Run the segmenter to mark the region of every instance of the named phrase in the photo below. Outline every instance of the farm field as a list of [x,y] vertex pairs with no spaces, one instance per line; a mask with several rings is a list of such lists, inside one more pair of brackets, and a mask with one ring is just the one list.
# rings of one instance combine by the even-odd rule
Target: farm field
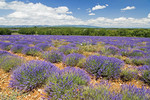
[[95,36],[70,36],[48,35],[0,35],[0,99],[3,100],[44,100],[105,100],[150,100],[150,38],[127,37]]

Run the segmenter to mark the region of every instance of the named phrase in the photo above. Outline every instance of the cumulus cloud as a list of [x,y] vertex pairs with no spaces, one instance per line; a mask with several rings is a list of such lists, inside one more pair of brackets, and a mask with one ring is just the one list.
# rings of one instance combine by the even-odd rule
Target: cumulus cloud
[[108,5],[109,4],[103,5],[99,5],[99,4],[95,6],[91,9],[94,11],[95,10],[103,9],[107,7]]
[[6,6],[6,2],[4,0],[0,0],[0,9]]
[[[150,27],[150,13],[144,18],[130,18],[132,17],[126,18],[127,17],[112,18],[100,17],[87,20],[82,20],[73,16],[71,11],[70,11],[68,7],[64,6],[57,7],[55,8],[44,5],[40,3],[26,3],[19,1],[5,2],[4,0],[0,0],[0,9],[9,9],[13,11],[7,15],[2,15],[4,16],[0,17],[0,25],[87,25],[103,27],[144,27],[142,28]],[[90,12],[89,15],[95,15],[95,13]],[[91,11],[93,11],[92,8]],[[109,5],[104,5],[107,6]]]
[[148,15],[148,18],[150,18],[150,12]]
[[62,6],[54,8],[44,5],[40,3],[26,3],[19,1],[6,2],[3,0],[1,0],[0,3],[0,9],[8,9],[13,10],[13,13],[11,13],[6,16],[4,16],[4,19],[0,18],[0,25],[62,25],[66,24],[67,25],[76,24],[80,24],[83,22],[79,19],[71,15],[72,13],[73,12],[69,11],[69,8],[65,6]]
[[122,17],[112,19],[103,17],[99,17],[95,19],[89,19],[87,22],[87,24],[101,27],[121,27],[125,28],[130,27],[149,27],[150,25],[150,18],[146,17],[148,18],[143,18],[139,19],[128,17],[130,18]]
[[135,6],[127,6],[127,7],[120,9],[123,11],[127,10],[131,10],[135,9]]
[[95,13],[89,13],[89,15],[95,15]]

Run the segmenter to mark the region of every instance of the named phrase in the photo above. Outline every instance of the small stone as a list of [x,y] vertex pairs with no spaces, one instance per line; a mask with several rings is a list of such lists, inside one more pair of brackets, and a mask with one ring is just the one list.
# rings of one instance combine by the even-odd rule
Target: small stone
[[38,95],[36,95],[32,97],[34,98],[34,99],[38,97]]
[[42,89],[38,89],[38,92],[42,92]]

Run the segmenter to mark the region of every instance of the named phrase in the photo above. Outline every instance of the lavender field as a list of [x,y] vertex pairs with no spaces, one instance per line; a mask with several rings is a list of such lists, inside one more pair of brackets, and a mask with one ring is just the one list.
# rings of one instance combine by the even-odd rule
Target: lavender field
[[117,37],[95,36],[68,36],[46,35],[0,35],[0,100],[21,100],[19,99],[27,100],[150,100],[150,38],[124,37]]

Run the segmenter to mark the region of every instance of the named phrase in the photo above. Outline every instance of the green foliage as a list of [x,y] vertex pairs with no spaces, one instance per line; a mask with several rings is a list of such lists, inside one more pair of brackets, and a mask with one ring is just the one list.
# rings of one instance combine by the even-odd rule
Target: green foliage
[[11,31],[9,29],[5,28],[0,28],[0,35],[11,35]]
[[82,58],[84,59],[80,59],[77,65],[78,67],[83,68],[86,61],[86,58]]
[[19,57],[14,56],[10,56],[6,55],[7,56],[1,56],[0,61],[0,69],[1,67],[4,71],[8,72],[12,69],[16,67],[21,65],[21,64],[25,62],[25,60]]
[[90,87],[86,87],[83,89],[83,93],[81,94],[84,95],[80,97],[84,98],[84,100],[110,100],[110,96],[109,98],[110,94],[109,96],[110,93],[108,89],[108,86],[105,86],[101,85],[95,88]]
[[144,65],[146,63],[145,60],[146,59],[140,59],[134,58],[130,60],[132,61],[131,62],[135,65],[139,66],[140,65]]
[[121,29],[113,28],[115,29],[107,28],[84,28],[68,27],[38,27],[34,28],[36,27],[33,27],[29,28],[20,28],[19,33],[22,34],[31,35],[35,34],[42,35],[82,35],[97,36],[120,36],[135,37],[150,37],[150,29]]
[[144,72],[142,76],[142,79],[147,83],[150,85],[150,71],[148,70],[144,71]]
[[119,36],[136,37],[150,37],[150,29],[131,29],[125,28],[127,29],[109,28],[89,28],[73,27],[31,27],[27,28],[16,28],[20,30],[14,31],[8,28],[0,28],[0,35],[11,35],[11,33],[16,32],[20,33],[18,34],[31,35],[80,35],[97,36]]
[[122,70],[120,74],[120,77],[122,81],[132,81],[130,80],[135,79],[139,76],[138,75],[136,70],[130,70],[124,69],[126,70]]

